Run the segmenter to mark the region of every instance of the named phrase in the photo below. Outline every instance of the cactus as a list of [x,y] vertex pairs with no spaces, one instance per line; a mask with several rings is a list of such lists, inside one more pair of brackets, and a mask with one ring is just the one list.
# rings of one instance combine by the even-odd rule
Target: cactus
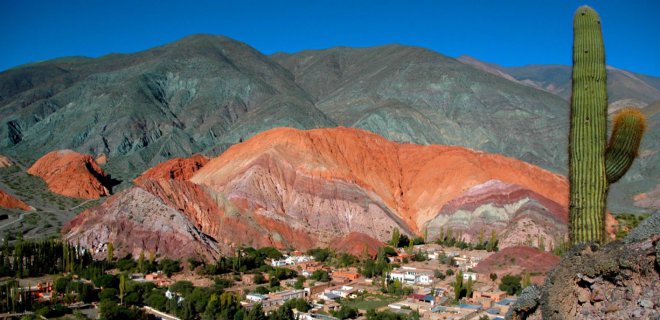
[[617,116],[615,120],[614,132],[608,145],[606,145],[607,113],[607,80],[604,48],[599,15],[587,5],[578,9],[574,18],[574,33],[571,114],[569,141],[569,170],[570,192],[569,225],[571,242],[575,244],[583,242],[603,242],[605,238],[605,214],[608,184],[617,180],[627,171],[635,157],[645,126],[645,120],[641,112],[627,109]]
[[613,183],[619,180],[631,166],[634,159],[637,155],[637,151],[641,142],[642,136],[646,128],[645,117],[638,109],[630,108],[626,108],[615,115],[613,131],[606,152],[605,160],[606,174],[608,183]]

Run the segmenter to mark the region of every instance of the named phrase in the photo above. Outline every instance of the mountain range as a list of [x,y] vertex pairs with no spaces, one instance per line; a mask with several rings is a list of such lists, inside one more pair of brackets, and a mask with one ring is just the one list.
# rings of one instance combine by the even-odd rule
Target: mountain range
[[[169,44],[133,54],[111,54],[98,58],[68,57],[16,67],[0,73],[0,153],[28,166],[52,150],[68,149],[108,160],[102,167],[108,175],[123,182],[114,192],[130,189],[132,180],[146,170],[169,159],[200,153],[213,157],[261,132],[278,127],[307,129],[343,126],[368,130],[393,141],[461,146],[515,158],[565,175],[570,87],[570,66],[545,65],[506,68],[465,57],[454,59],[424,48],[396,45],[367,48],[337,48],[265,55],[244,43],[222,36],[194,35]],[[658,210],[652,205],[641,209],[634,206],[635,197],[657,193],[660,177],[658,136],[660,89],[660,79],[610,67],[608,83],[612,111],[626,104],[639,105],[648,117],[649,129],[641,148],[640,156],[624,179],[611,187],[610,210]]]

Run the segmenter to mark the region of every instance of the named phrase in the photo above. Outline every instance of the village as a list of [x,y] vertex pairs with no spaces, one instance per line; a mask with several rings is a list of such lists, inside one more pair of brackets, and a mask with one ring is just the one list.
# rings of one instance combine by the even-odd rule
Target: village
[[[258,306],[266,315],[276,311],[288,302],[303,300],[308,304],[304,311],[293,309],[293,318],[298,319],[373,319],[368,316],[370,312],[383,312],[397,314],[402,319],[451,319],[455,320],[480,319],[503,319],[509,308],[516,300],[515,293],[530,282],[519,284],[511,290],[501,290],[502,278],[507,277],[521,280],[519,275],[490,274],[475,272],[475,266],[495,251],[463,249],[433,243],[413,245],[400,248],[382,247],[376,259],[361,263],[354,259],[340,265],[330,262],[328,256],[334,254],[324,249],[305,253],[295,250],[278,254],[271,247],[271,255],[279,257],[265,259],[261,268],[270,272],[235,272],[217,277],[206,275],[189,262],[171,271],[137,272],[125,273],[126,280],[137,285],[148,285],[161,295],[166,306],[148,305],[156,298],[150,297],[144,299],[142,310],[152,318],[172,320],[182,318],[166,312],[181,306],[192,290],[183,288],[211,287],[219,282],[225,283],[222,291],[234,295],[244,310],[250,310]],[[55,293],[55,277],[47,278],[43,283],[25,282],[30,279],[20,279],[20,284],[31,284],[23,289],[41,302],[50,301]],[[100,316],[97,302],[85,303],[82,298],[69,298],[69,308],[81,310],[76,313],[94,319]],[[382,273],[369,274],[366,270],[380,259],[386,261],[382,266]],[[121,272],[116,268],[105,272],[118,278]],[[69,280],[92,284],[90,280],[80,279],[76,276]],[[100,298],[107,289],[99,293]],[[4,318],[11,318],[8,312]]]

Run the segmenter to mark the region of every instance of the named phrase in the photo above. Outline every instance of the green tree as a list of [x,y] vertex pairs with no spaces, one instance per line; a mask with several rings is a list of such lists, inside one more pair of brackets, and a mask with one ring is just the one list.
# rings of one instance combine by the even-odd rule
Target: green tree
[[499,286],[500,290],[507,292],[510,295],[519,294],[522,289],[521,282],[521,277],[508,274],[504,276],[503,276],[501,280],[501,282]]
[[126,276],[123,272],[120,276],[119,285],[119,292],[120,304],[124,305],[123,304],[124,295],[126,288]]
[[111,242],[107,244],[107,260],[109,261],[113,261],[114,259],[114,249],[113,242],[112,244]]
[[463,273],[460,269],[458,273],[456,273],[455,280],[453,284],[454,294],[454,298],[457,302],[461,297],[463,295],[461,295],[463,287]]
[[266,320],[267,318],[265,315],[261,304],[257,304],[252,307],[247,315],[246,320]]
[[166,259],[162,259],[159,263],[159,269],[169,277],[171,277],[174,273],[182,271],[181,270],[181,266],[179,261],[177,260],[173,260],[165,258]]
[[521,286],[523,289],[531,285],[532,284],[531,280],[531,276],[529,272],[524,272],[522,278],[521,282]]
[[320,281],[323,282],[327,282],[330,280],[329,275],[327,271],[322,269],[318,269],[320,270],[315,270],[312,274],[310,278],[314,280]]
[[394,228],[392,232],[392,235],[390,243],[393,247],[398,247],[400,239],[400,233],[398,228]]

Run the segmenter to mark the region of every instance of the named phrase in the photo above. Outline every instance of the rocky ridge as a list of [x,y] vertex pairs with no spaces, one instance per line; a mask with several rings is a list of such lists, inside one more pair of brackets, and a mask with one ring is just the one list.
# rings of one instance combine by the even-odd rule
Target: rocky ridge
[[[421,234],[431,220],[469,210],[475,218],[454,227],[466,236],[472,236],[488,217],[488,211],[479,210],[489,204],[500,206],[532,201],[536,204],[523,210],[507,212],[495,218],[500,222],[493,229],[505,236],[513,221],[522,219],[550,234],[565,232],[566,212],[559,209],[566,205],[567,185],[565,179],[542,169],[513,159],[458,147],[403,144],[392,142],[370,132],[348,128],[318,129],[305,131],[289,128],[278,128],[267,131],[229,149],[204,165],[189,159],[171,160],[156,167],[135,180],[141,192],[147,192],[166,206],[180,212],[198,231],[217,241],[219,252],[230,252],[240,245],[306,248],[331,246],[357,254],[374,253],[380,242],[388,240],[392,229],[397,228],[407,235]],[[65,232],[67,239],[91,239],[97,220],[91,219],[92,215],[107,216],[123,215],[119,207],[104,204],[72,222]],[[463,198],[461,207],[451,201],[489,182],[517,195],[513,197],[504,196]],[[140,237],[131,237],[125,246],[134,247],[141,245]],[[352,239],[366,240],[367,247],[349,245]],[[193,176],[171,174],[173,166],[177,172],[194,172]],[[95,238],[94,247],[102,246],[106,238]],[[139,215],[148,215],[150,210],[146,209]],[[429,229],[430,238],[438,234]],[[555,239],[547,238],[549,247]],[[110,198],[126,197],[123,193]]]

